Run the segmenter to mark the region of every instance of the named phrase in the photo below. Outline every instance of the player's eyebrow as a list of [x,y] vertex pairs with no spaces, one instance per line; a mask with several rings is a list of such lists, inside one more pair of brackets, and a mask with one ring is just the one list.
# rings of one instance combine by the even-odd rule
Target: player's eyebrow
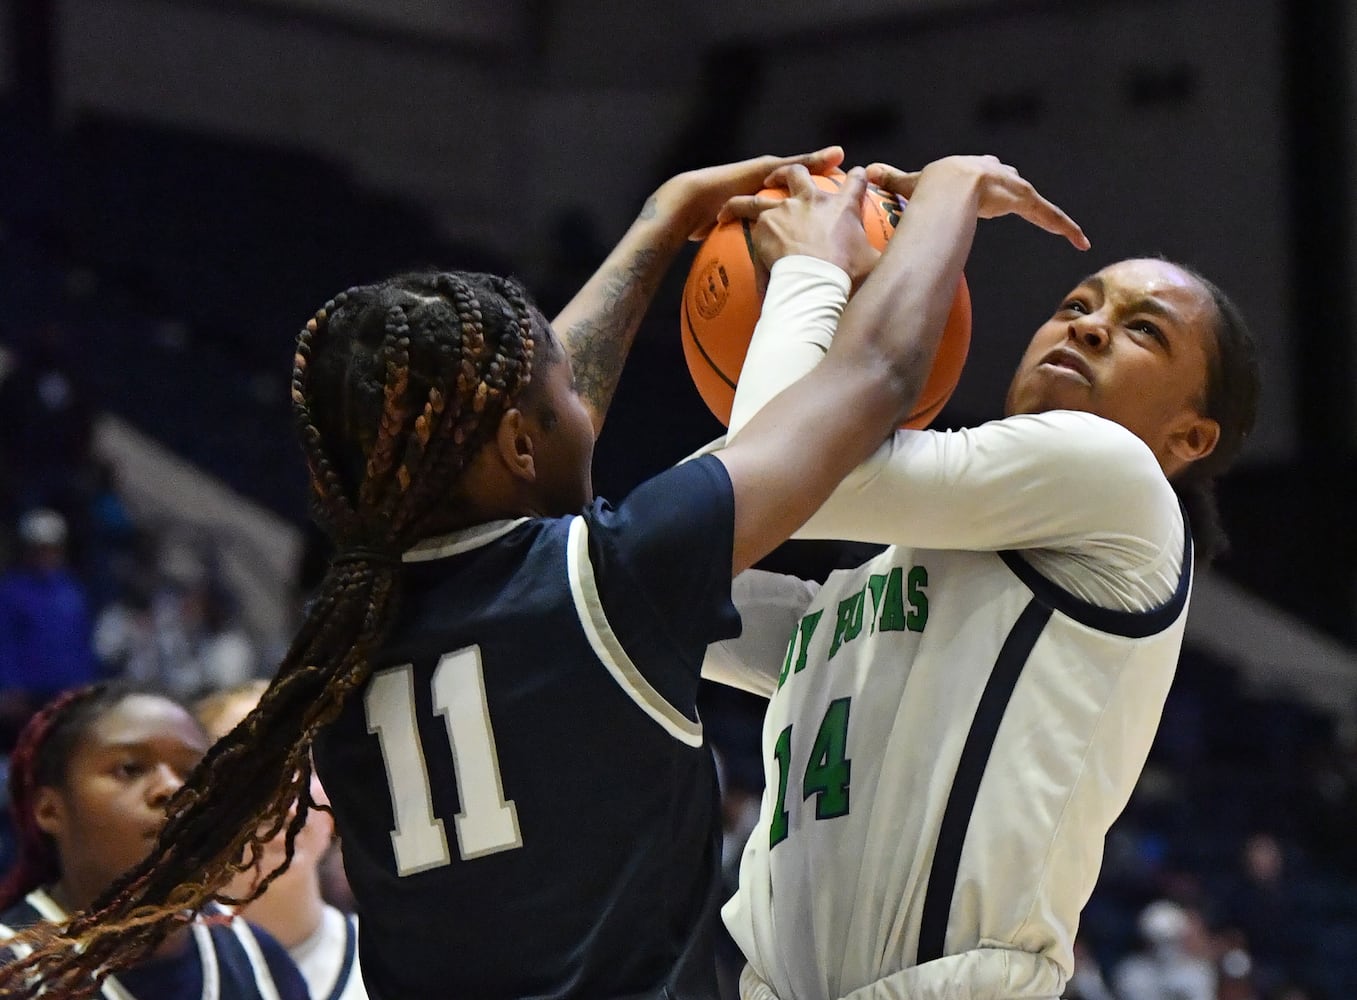
[[[1129,310],[1133,312],[1151,314],[1180,323],[1181,318],[1177,312],[1157,299],[1151,297],[1143,296],[1128,304]],[[1091,274],[1083,279],[1076,288],[1085,288],[1100,296],[1106,296],[1106,285],[1103,279],[1097,274]]]
[[1102,278],[1095,274],[1091,274],[1082,279],[1076,287],[1087,288],[1101,295],[1105,293],[1105,283]]

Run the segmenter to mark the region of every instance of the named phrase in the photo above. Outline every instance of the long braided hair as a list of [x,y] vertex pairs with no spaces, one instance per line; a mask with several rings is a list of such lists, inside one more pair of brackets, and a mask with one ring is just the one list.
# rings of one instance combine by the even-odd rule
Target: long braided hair
[[[0,997],[90,997],[109,974],[145,959],[166,936],[213,900],[237,906],[259,896],[286,867],[310,807],[311,743],[370,676],[370,656],[380,647],[397,610],[401,553],[421,539],[455,524],[454,498],[461,473],[530,381],[535,339],[550,345],[550,331],[517,282],[483,273],[407,273],[379,284],[350,289],[324,304],[298,336],[291,387],[295,420],[310,477],[313,518],[334,543],[336,554],[269,688],[246,720],[213,746],[169,805],[169,816],[153,851],[65,928],[36,928],[24,941],[34,952],[0,969]],[[286,861],[257,882],[247,898],[230,898],[221,891],[234,874],[254,868],[266,843],[284,833]]]

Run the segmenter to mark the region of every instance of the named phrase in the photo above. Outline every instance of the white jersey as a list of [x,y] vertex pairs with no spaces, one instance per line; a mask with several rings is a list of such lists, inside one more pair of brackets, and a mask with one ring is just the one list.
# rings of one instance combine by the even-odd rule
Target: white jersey
[[[1071,970],[1078,917],[1097,880],[1105,833],[1130,797],[1153,740],[1181,645],[1190,588],[1191,543],[1175,496],[1148,448],[1124,428],[1085,413],[1061,412],[1010,418],[959,432],[900,432],[840,489],[802,535],[888,543],[882,554],[858,569],[835,571],[821,588],[780,584],[761,612],[785,619],[798,594],[803,610],[764,690],[773,689],[763,731],[766,789],[759,822],[742,857],[738,891],[722,915],[750,964],[740,986],[745,997],[942,999],[1057,998]],[[764,400],[799,375],[796,350],[780,339],[777,360],[755,362]],[[748,688],[757,652],[742,655],[738,641],[713,649],[709,676],[730,676],[735,662]],[[790,322],[775,267],[763,320]],[[756,575],[734,591],[743,614],[760,614]],[[802,352],[805,367],[824,351]]]
[[358,958],[358,921],[355,915],[346,913],[327,903],[322,910],[322,919],[316,931],[308,938],[288,951],[306,981],[312,1000],[368,1000]]

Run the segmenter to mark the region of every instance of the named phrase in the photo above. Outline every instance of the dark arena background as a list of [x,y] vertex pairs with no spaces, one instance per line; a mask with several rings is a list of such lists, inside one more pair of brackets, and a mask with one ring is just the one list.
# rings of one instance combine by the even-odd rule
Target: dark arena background
[[[997,153],[1082,223],[1094,246],[1088,258],[1011,219],[982,224],[968,268],[975,337],[963,379],[936,427],[989,420],[1028,335],[1083,273],[1124,255],[1163,254],[1209,274],[1239,302],[1265,347],[1265,397],[1257,431],[1220,495],[1233,550],[1197,582],[1184,657],[1151,760],[1132,802],[1111,833],[1100,884],[1083,915],[1081,968],[1067,995],[1092,1000],[1198,1000],[1198,993],[1131,993],[1117,973],[1130,960],[1197,963],[1214,970],[1214,1000],[1346,1000],[1357,995],[1357,487],[1357,261],[1352,240],[1357,214],[1357,6],[1344,0],[788,0],[775,6],[747,0],[2,0],[0,47],[0,569],[19,564],[25,514],[50,507],[66,522],[65,555],[86,599],[95,669],[188,695],[271,671],[327,555],[307,523],[300,457],[292,436],[287,383],[295,331],[323,300],[347,286],[420,264],[517,273],[550,316],[591,273],[658,182],[687,167],[842,143],[852,164],[880,159],[911,168],[953,151]],[[722,431],[689,384],[679,340],[679,292],[690,256],[679,260],[642,329],[595,458],[597,492],[616,498]],[[713,688],[704,717],[724,767],[732,859],[761,789],[757,701]],[[853,554],[834,546],[788,543],[768,563],[819,576]],[[30,708],[17,681],[0,693],[6,751]]]

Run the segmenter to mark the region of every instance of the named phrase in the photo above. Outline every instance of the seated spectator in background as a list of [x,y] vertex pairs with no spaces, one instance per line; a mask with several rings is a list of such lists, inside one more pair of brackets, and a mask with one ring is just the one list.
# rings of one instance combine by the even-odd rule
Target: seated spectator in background
[[1294,872],[1288,871],[1286,857],[1281,843],[1270,832],[1255,832],[1246,838],[1240,850],[1238,865],[1217,891],[1223,923],[1241,930],[1256,967],[1256,978],[1265,986],[1279,985],[1285,980],[1285,970],[1299,968],[1304,958],[1306,929],[1298,898],[1300,887]]
[[67,526],[64,518],[54,510],[39,507],[24,514],[18,523],[19,563],[0,577],[0,752],[12,748],[17,732],[37,706],[62,689],[93,682],[97,667],[91,644],[91,616],[84,587],[66,565]]
[[[297,834],[290,866],[262,894],[238,912],[247,919],[271,933],[287,950],[305,976],[313,1000],[366,1000],[367,996],[359,968],[357,949],[357,920],[326,902],[322,889],[321,865],[328,855],[334,836],[334,819],[326,812],[311,810],[301,831]],[[256,705],[269,684],[261,680],[220,691],[198,701],[193,709],[212,740],[219,739],[240,723]],[[262,872],[270,872],[285,859],[284,835],[280,833],[267,847],[253,870],[242,873],[226,891],[236,897],[248,896]],[[312,775],[312,798],[319,803],[328,803],[317,777]]]
[[1074,970],[1062,995],[1062,1000],[1116,1000],[1104,979],[1101,967],[1084,937],[1077,935],[1074,944]]
[[1113,989],[1118,1000],[1216,1000],[1217,973],[1202,919],[1199,914],[1169,900],[1157,900],[1140,913],[1138,927],[1145,944],[1144,949],[1123,959],[1113,971]]
[[[0,939],[46,919],[62,921],[84,909],[148,851],[164,821],[167,803],[208,748],[208,737],[189,712],[171,700],[110,685],[94,685],[63,693],[34,715],[21,733],[13,756],[9,782],[12,816],[19,835],[19,857],[0,885]],[[194,1000],[208,996],[224,1000],[305,1000],[308,995],[301,974],[278,943],[240,918],[193,922],[175,931],[147,958],[105,983],[105,996],[163,1000]],[[54,995],[62,995],[61,984],[51,984]]]
[[191,700],[221,689],[242,684],[259,675],[261,663],[258,648],[236,619],[237,602],[215,569],[213,554],[207,548],[171,538],[160,540],[154,553],[124,579],[121,596],[103,609],[96,620],[94,644],[99,656],[110,671],[141,687],[157,689],[181,700]]

